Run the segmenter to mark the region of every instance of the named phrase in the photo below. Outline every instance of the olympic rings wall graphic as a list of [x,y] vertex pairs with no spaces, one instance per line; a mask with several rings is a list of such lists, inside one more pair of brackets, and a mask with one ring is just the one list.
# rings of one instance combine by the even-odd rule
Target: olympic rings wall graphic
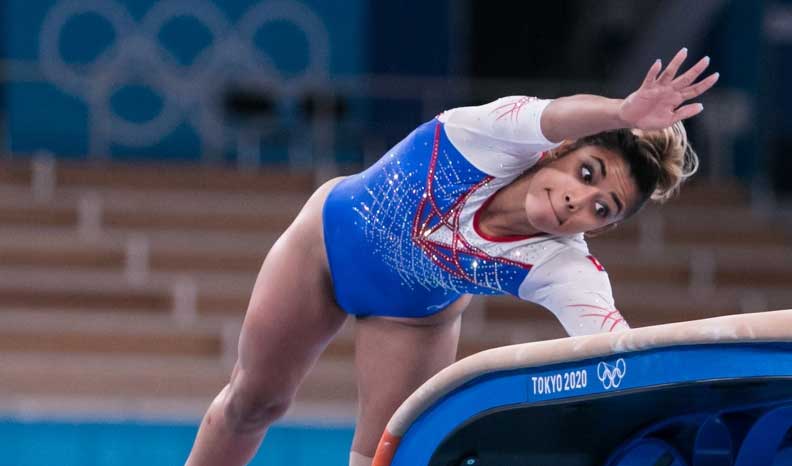
[[[59,90],[80,99],[87,106],[89,114],[89,152],[105,154],[113,142],[136,148],[150,146],[161,141],[185,121],[196,130],[202,145],[218,147],[223,144],[226,129],[220,115],[214,110],[217,90],[230,80],[241,76],[242,80],[266,84],[277,89],[286,85],[297,86],[320,82],[328,78],[330,55],[329,34],[322,19],[308,6],[295,0],[276,0],[253,3],[234,23],[210,0],[167,0],[156,3],[137,21],[118,0],[64,0],[56,3],[45,15],[39,35],[39,65],[46,79]],[[284,22],[304,35],[307,50],[306,67],[288,76],[256,44],[256,34],[263,27],[274,22]],[[70,22],[84,15],[91,15],[108,24],[113,33],[113,40],[90,62],[77,64],[68,62],[62,55],[62,42],[64,30]],[[208,31],[211,39],[189,64],[183,64],[160,42],[160,34],[172,21],[185,18],[196,22]],[[118,114],[110,103],[114,94],[128,85],[140,85],[149,89],[162,100],[159,112],[146,121],[131,121]]]

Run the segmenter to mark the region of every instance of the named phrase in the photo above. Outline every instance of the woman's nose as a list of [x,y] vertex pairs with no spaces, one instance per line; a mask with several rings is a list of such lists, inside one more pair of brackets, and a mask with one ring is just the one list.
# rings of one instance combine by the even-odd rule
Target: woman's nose
[[564,195],[565,203],[569,211],[575,211],[579,209],[587,200],[596,196],[596,190],[587,190],[583,192],[573,193],[568,193]]
[[569,194],[565,194],[564,199],[565,199],[565,203],[567,207],[569,210],[573,210],[575,208],[573,202],[572,203],[572,198]]

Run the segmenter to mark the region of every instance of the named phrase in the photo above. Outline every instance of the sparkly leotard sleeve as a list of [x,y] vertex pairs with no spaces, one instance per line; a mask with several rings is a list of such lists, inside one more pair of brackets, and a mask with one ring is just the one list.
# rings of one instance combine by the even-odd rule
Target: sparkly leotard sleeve
[[461,107],[444,112],[437,118],[443,125],[449,139],[465,158],[483,172],[496,177],[506,177],[521,173],[535,164],[541,157],[542,152],[557,145],[546,139],[540,130],[540,119],[542,111],[551,101],[519,96],[502,98],[487,104],[475,107]]
[[508,294],[540,304],[554,313],[570,335],[620,330],[627,327],[615,309],[607,274],[596,267],[599,263],[590,255],[582,235],[566,236],[537,235],[531,236],[492,237],[478,228],[478,215],[496,192],[531,167],[555,144],[543,137],[539,124],[542,111],[550,101],[517,96],[503,98],[482,106],[452,109],[417,128],[371,167],[339,182],[329,193],[323,211],[324,237],[336,301],[346,312],[359,316],[423,317],[439,312],[463,294]]
[[540,304],[554,313],[569,335],[582,335],[610,331],[620,331],[630,328],[619,312],[615,307],[608,275],[604,268],[594,256],[585,254],[581,251],[573,248],[564,248],[540,264],[535,265],[530,272],[530,279],[524,281],[519,290],[519,298]]

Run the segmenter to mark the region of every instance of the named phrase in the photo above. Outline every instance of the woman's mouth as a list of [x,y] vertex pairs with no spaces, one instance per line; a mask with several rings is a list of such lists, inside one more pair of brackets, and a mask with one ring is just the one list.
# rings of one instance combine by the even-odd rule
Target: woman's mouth
[[547,194],[548,200],[550,207],[554,214],[559,226],[561,226],[562,222],[555,209],[552,202],[550,195],[550,190],[546,190]]

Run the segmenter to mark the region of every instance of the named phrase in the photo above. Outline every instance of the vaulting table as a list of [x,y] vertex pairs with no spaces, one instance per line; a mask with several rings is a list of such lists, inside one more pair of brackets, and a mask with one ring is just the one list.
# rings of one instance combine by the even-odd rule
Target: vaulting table
[[509,346],[488,350],[456,362],[425,383],[396,411],[382,437],[373,466],[513,466],[522,465],[581,466],[792,466],[792,383],[792,310],[729,316],[628,330],[620,333],[583,336]]

